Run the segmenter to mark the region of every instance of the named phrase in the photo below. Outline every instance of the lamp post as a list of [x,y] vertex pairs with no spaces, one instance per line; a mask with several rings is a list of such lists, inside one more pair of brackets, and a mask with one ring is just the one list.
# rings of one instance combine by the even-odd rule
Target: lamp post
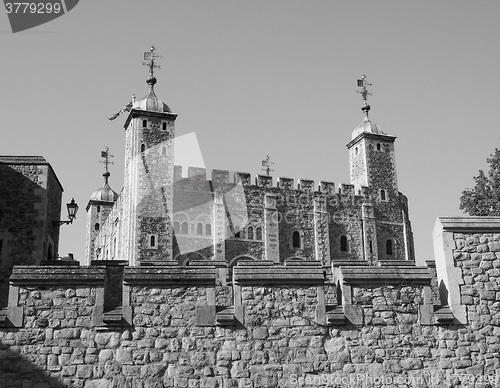
[[67,205],[68,216],[69,220],[65,221],[64,220],[58,221],[53,221],[53,226],[59,226],[65,224],[71,224],[76,217],[77,212],[79,207],[78,206],[73,197],[71,201],[69,204],[68,202]]

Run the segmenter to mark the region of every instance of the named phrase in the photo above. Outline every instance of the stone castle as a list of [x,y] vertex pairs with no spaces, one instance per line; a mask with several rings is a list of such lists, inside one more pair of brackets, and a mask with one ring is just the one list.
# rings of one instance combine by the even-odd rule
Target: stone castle
[[[58,230],[51,221],[59,220],[62,188],[51,168],[42,158],[0,158],[2,177],[10,177],[10,184],[30,193],[23,208],[32,209],[25,215],[14,207],[11,192],[0,192],[0,254],[5,298],[0,299],[0,388],[71,387],[95,388],[126,387],[240,387],[491,387],[499,385],[500,343],[500,219],[486,217],[438,218],[434,232],[435,261],[416,266],[407,198],[397,190],[394,139],[369,120],[365,78],[358,81],[364,100],[364,118],[347,144],[352,180],[336,189],[333,183],[298,180],[296,188],[292,179],[258,175],[253,183],[248,173],[214,170],[209,180],[203,168],[189,168],[186,177],[174,162],[175,113],[155,95],[154,54],[151,50],[147,97],[127,105],[124,189],[119,195],[110,188],[107,164],[103,186],[92,194],[87,206],[87,238],[85,263],[57,259]],[[14,213],[38,220],[28,224],[15,223]]]

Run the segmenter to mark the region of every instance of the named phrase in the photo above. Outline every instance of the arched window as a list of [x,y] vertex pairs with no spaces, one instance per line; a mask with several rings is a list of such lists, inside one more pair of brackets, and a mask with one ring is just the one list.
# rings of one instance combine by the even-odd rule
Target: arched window
[[247,232],[247,237],[249,240],[253,240],[254,236],[253,235],[253,227],[249,226],[251,227],[248,227]]
[[382,189],[380,192],[380,194],[381,200],[385,201],[386,199],[386,194],[385,190]]
[[165,122],[163,122],[162,127],[163,130],[166,130],[167,128],[167,123]]
[[202,235],[203,233],[203,225],[202,223],[198,223],[197,226],[197,233],[198,235]]
[[188,234],[188,224],[185,220],[182,224],[181,228],[181,232],[184,234]]
[[211,235],[212,233],[211,228],[211,224],[209,223],[205,225],[205,234],[207,235]]
[[349,248],[348,239],[346,235],[342,235],[340,238],[340,248],[341,252],[348,252],[349,250]]
[[97,212],[99,213],[101,210],[101,208],[99,204],[96,209]]
[[146,144],[141,144],[141,152],[144,152],[146,148],[145,145]]
[[151,235],[150,238],[150,247],[155,247],[156,245],[156,237],[153,235]]
[[379,152],[381,150],[381,146],[380,143],[377,143],[376,147]]
[[162,149],[162,155],[167,155],[167,147],[163,146]]
[[147,120],[143,120],[142,124],[143,128],[146,128],[147,126]]
[[393,254],[393,241],[389,239],[386,242],[386,254],[390,256],[394,255]]
[[299,231],[297,230],[295,230],[292,234],[292,247],[295,248],[301,248],[302,244],[301,243],[301,235]]
[[358,155],[358,147],[356,147],[355,150],[355,155]]
[[257,227],[256,230],[256,240],[262,240],[262,229],[261,227]]
[[179,233],[180,231],[180,223],[178,221],[174,221],[174,231],[175,233]]
[[99,223],[96,223],[94,229],[95,227],[96,232],[97,231],[101,228],[100,227]]
[[241,238],[241,233],[240,228],[239,226],[235,226],[234,231],[235,229],[235,236],[233,237],[237,238]]

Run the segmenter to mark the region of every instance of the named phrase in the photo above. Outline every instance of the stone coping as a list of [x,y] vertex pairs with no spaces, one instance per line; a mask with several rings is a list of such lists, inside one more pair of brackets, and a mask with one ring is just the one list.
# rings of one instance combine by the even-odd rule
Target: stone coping
[[336,282],[339,281],[343,284],[349,285],[366,286],[371,286],[394,283],[406,283],[426,285],[430,285],[432,277],[431,271],[428,267],[416,266],[395,266],[391,267],[347,267],[333,268],[333,275]]
[[105,267],[87,267],[61,266],[49,265],[51,266],[15,266],[9,281],[15,285],[20,285],[25,284],[46,286],[59,285],[62,283],[66,285],[70,284],[75,287],[91,283],[103,283],[105,276]]
[[480,216],[471,216],[467,217],[439,217],[437,218],[434,231],[441,229],[446,231],[455,232],[474,233],[478,233],[481,231],[496,231],[500,232],[500,217]]
[[153,283],[157,285],[176,285],[180,286],[193,285],[215,285],[217,274],[215,266],[211,265],[203,266],[200,265],[193,267],[125,267],[124,272],[124,283],[142,284],[147,285]]
[[259,266],[257,261],[253,266],[248,265],[242,266],[237,266],[233,268],[233,280],[241,285],[262,284],[269,284],[278,285],[282,284],[299,285],[309,284],[313,285],[323,285],[327,279],[322,265],[277,265],[273,266],[263,265]]

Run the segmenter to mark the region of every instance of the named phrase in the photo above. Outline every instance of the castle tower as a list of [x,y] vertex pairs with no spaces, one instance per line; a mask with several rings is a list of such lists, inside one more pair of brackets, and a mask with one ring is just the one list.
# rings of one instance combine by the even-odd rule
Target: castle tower
[[362,186],[370,187],[379,194],[381,200],[386,201],[390,196],[398,196],[398,188],[395,161],[395,155],[394,142],[396,137],[388,135],[382,131],[380,127],[369,120],[369,113],[370,107],[367,103],[367,95],[370,94],[365,87],[372,84],[367,83],[364,75],[358,82],[358,86],[362,87],[361,93],[365,104],[361,108],[364,113],[364,118],[360,125],[353,130],[352,139],[347,145],[349,151],[350,171],[350,179],[352,184],[356,186],[356,192]]
[[108,167],[110,163],[109,158],[113,156],[109,154],[109,148],[107,148],[100,154],[104,158],[105,170],[103,174],[104,180],[104,185],[93,193],[92,194],[86,208],[87,214],[87,219],[86,248],[84,265],[90,265],[91,261],[97,258],[95,250],[96,248],[96,239],[99,234],[104,222],[108,216],[118,197],[118,194],[111,189],[108,182],[110,174]]
[[123,259],[128,261],[130,265],[139,265],[139,261],[168,260],[172,259],[173,233],[171,220],[173,209],[173,177],[174,151],[173,144],[175,133],[174,126],[177,115],[172,113],[169,107],[156,96],[154,87],[158,80],[154,77],[154,69],[158,67],[154,60],[160,57],[155,53],[155,48],[151,47],[150,52],[144,54],[149,61],[150,74],[146,81],[148,86],[148,94],[144,99],[133,101],[130,112],[125,124],[126,138],[122,223],[123,229]]

